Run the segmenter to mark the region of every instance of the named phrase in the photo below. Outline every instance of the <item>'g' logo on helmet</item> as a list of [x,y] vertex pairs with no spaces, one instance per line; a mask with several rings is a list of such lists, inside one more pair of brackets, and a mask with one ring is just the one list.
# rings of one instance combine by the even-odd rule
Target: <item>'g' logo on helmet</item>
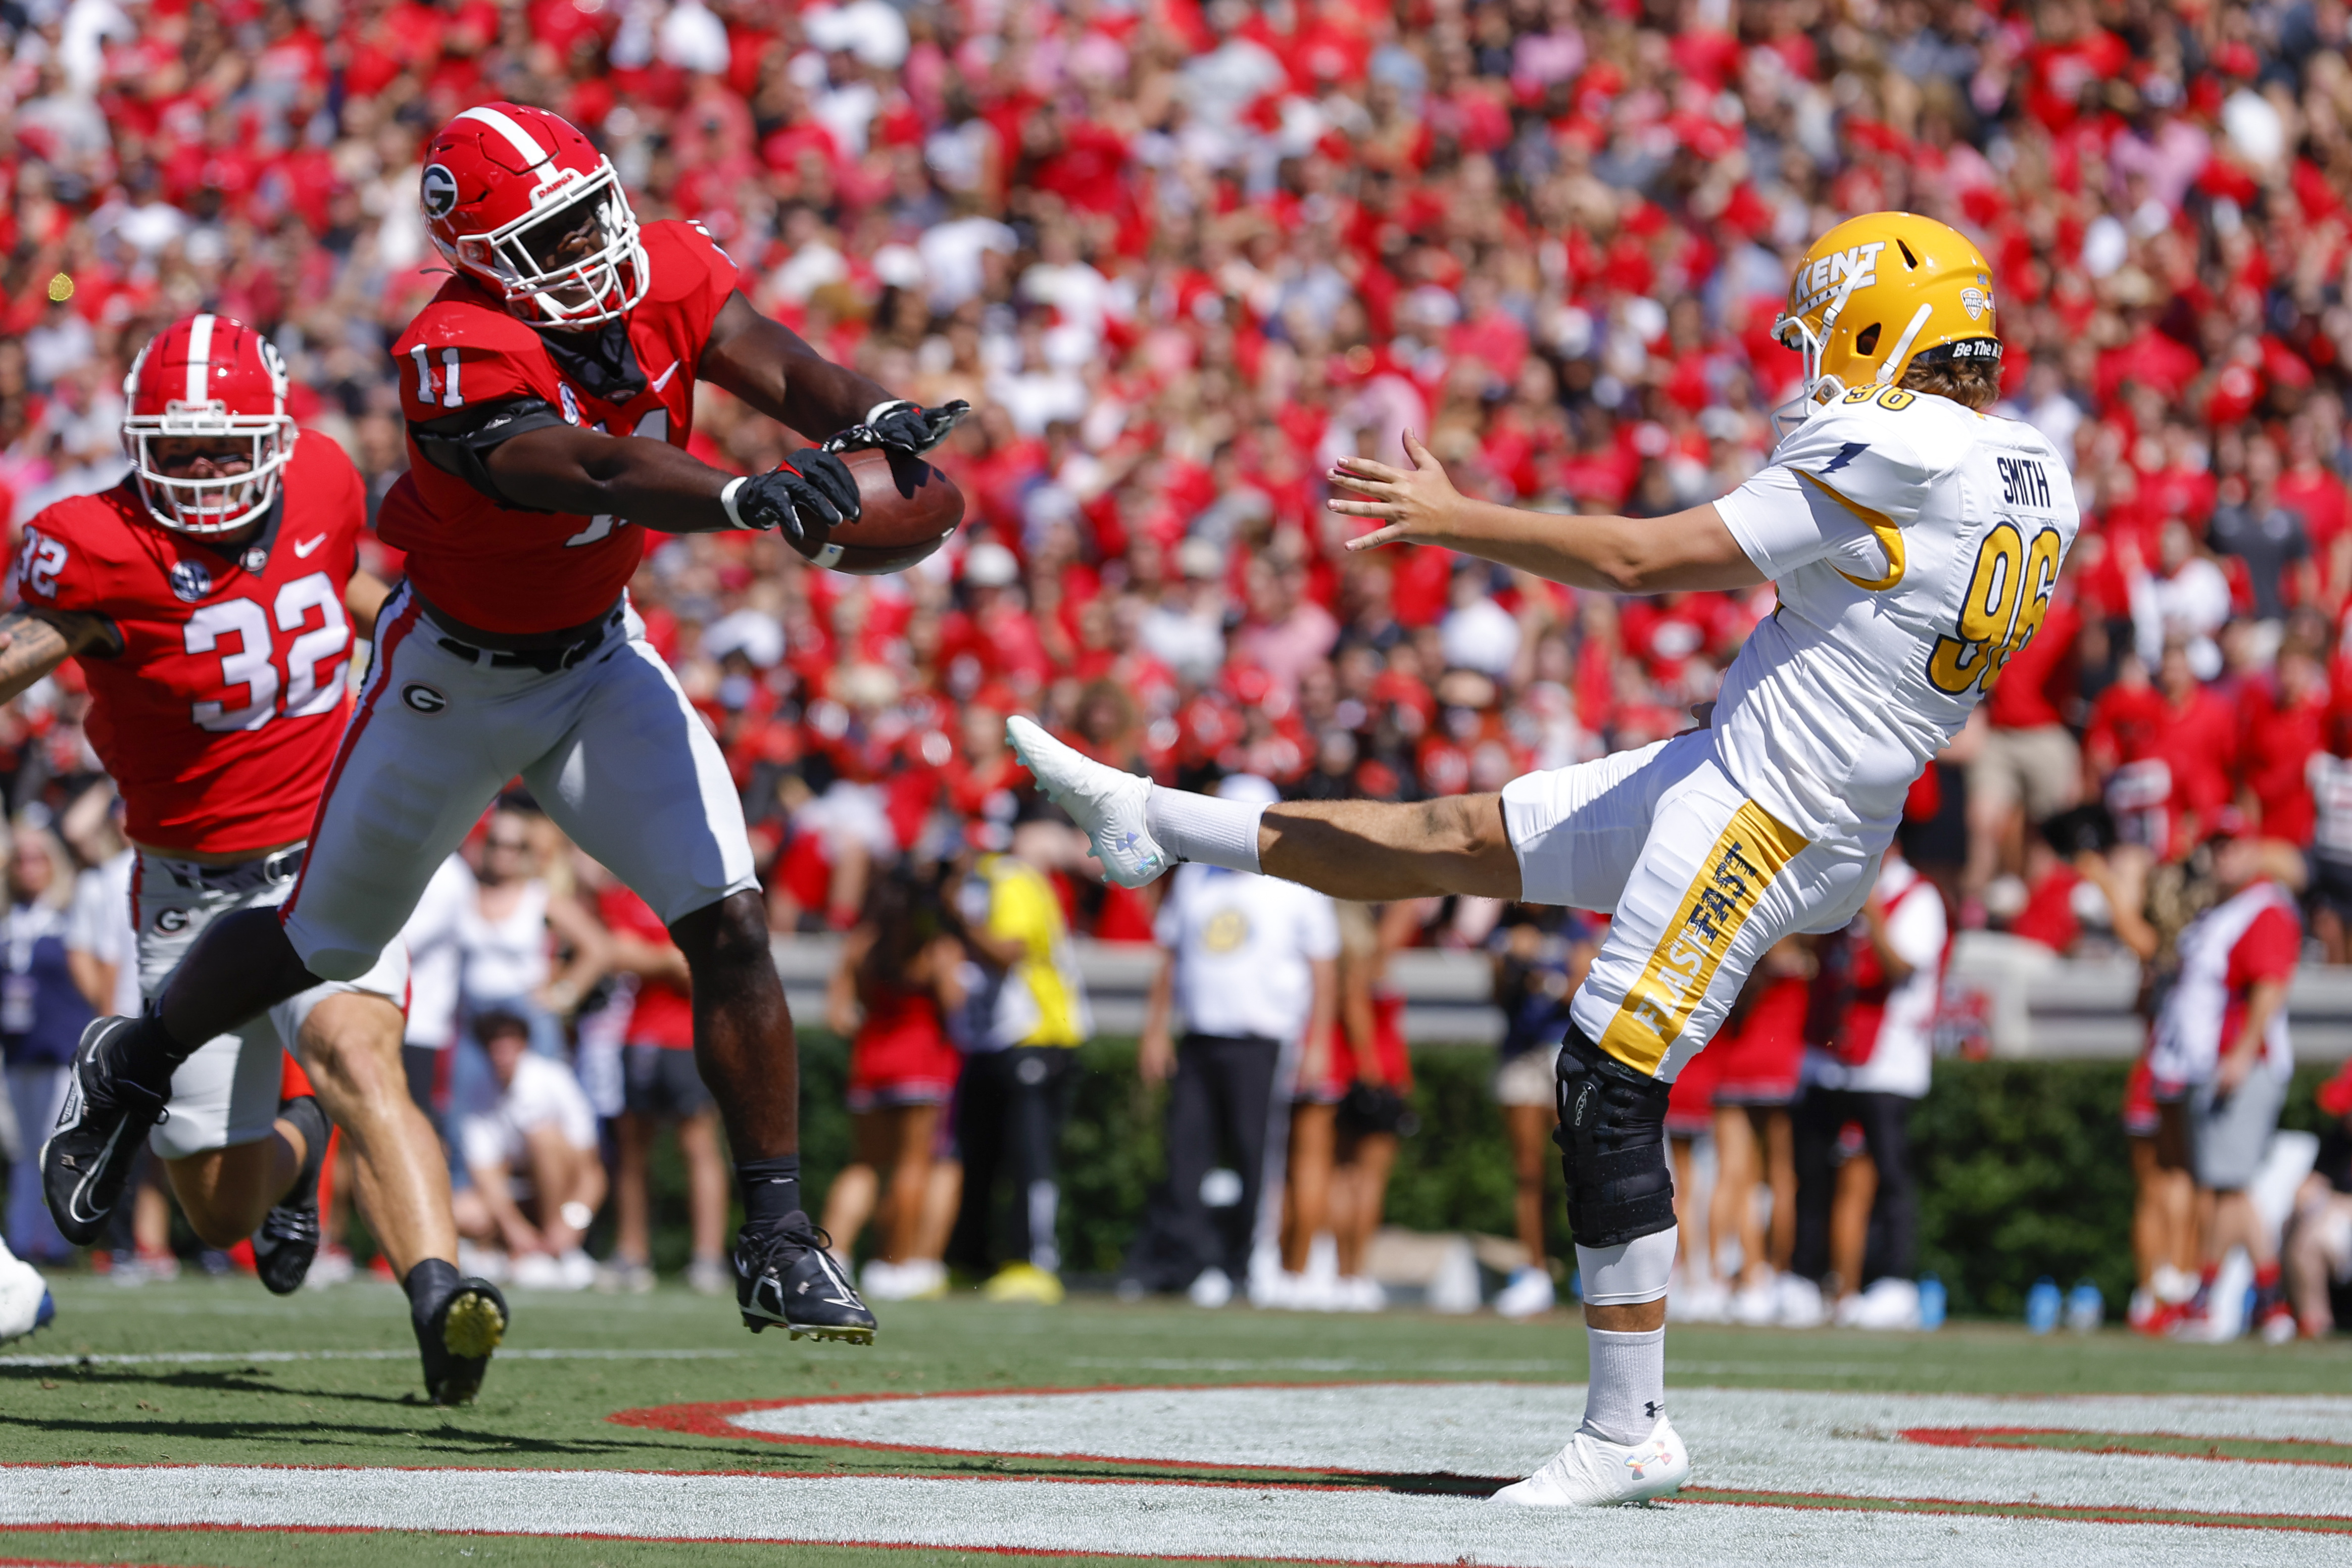
[[420,205],[426,218],[436,220],[446,216],[457,204],[459,192],[457,179],[448,169],[437,163],[425,167],[422,178],[420,191]]

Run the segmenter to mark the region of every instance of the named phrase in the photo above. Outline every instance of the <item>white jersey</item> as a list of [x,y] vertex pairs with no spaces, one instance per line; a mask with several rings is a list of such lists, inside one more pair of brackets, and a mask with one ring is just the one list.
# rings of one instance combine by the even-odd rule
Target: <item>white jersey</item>
[[1196,863],[1179,866],[1155,921],[1155,940],[1175,955],[1175,1000],[1190,1031],[1211,1036],[1263,1037],[1286,1044],[1300,1038],[1311,1018],[1314,962],[1336,959],[1340,948],[1336,907],[1331,898],[1296,883]]
[[1779,590],[1780,608],[1749,637],[1724,679],[1713,723],[1727,772],[1772,816],[1817,844],[1848,844],[1874,854],[1893,835],[1912,782],[1959,729],[2001,668],[2038,630],[2080,521],[2066,463],[2040,431],[2024,423],[1979,415],[1944,396],[1865,386],[1821,409],[1779,445],[1770,465],[1716,505],[1737,542]]

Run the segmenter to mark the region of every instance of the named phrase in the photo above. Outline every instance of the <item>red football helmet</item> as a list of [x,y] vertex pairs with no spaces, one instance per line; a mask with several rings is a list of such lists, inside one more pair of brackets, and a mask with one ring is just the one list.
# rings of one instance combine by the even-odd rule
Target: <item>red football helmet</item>
[[[267,339],[231,317],[200,314],[173,322],[142,349],[126,379],[122,438],[145,504],[159,524],[190,533],[212,535],[235,531],[259,518],[277,498],[281,473],[289,460],[299,429],[286,411],[288,373],[281,356]],[[164,473],[152,448],[158,438],[238,439],[249,443],[249,466],[243,473],[206,478],[177,477]]]
[[[453,265],[499,294],[514,314],[544,326],[572,329],[595,326],[625,314],[645,296],[649,269],[635,218],[611,163],[571,123],[543,110],[506,102],[467,109],[442,128],[429,147],[420,185],[420,205],[434,243]],[[591,216],[597,226],[595,248],[584,254],[565,254],[562,244]]]

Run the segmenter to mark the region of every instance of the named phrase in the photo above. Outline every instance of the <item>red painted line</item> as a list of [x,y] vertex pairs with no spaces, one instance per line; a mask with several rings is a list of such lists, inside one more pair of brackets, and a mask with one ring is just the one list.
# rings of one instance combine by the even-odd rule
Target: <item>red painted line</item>
[[[2137,1457],[2191,1459],[2221,1463],[2301,1465],[2341,1468],[2352,1464],[2352,1444],[2326,1439],[2180,1433],[2168,1431],[2119,1432],[2044,1427],[1921,1427],[1902,1430],[1897,1435],[1906,1440],[1931,1446],[1988,1449],[2008,1452],[2050,1452],[2092,1454],[2126,1454]],[[2189,1443],[2244,1442],[2283,1447],[2305,1447],[2328,1451],[2334,1458],[2280,1458],[2206,1453],[2134,1446],[2135,1442],[2161,1438]],[[2072,1447],[2043,1448],[2031,1444],[2004,1444],[1990,1438],[2046,1436],[2105,1437],[2115,1441],[2107,1447]]]
[[[1994,1519],[2015,1522],[2094,1523],[2169,1528],[2216,1529],[2342,1534],[2352,1525],[2352,1515],[2249,1514],[2240,1518],[2212,1512],[2180,1518],[2189,1511],[2117,1506],[1990,1502],[1928,1498],[1880,1497],[1816,1492],[1773,1491],[1753,1496],[1715,1495],[1707,1489],[1686,1488],[1662,1500],[1718,1506],[1882,1515]],[[1806,1502],[1782,1502],[1777,1499],[1801,1499],[1826,1504],[1849,1502],[1874,1506],[1809,1509]],[[2031,1511],[2006,1514],[2000,1510],[2014,1507]]]
[[[993,1458],[1210,1471],[1246,1470],[1278,1475],[1360,1477],[1371,1479],[1445,1478],[1503,1486],[1520,1479],[1461,1476],[1451,1471],[1416,1474],[1325,1467],[1220,1462],[1097,1455],[1079,1452],[1039,1452],[907,1444],[805,1434],[766,1432],[735,1424],[729,1417],[755,1411],[784,1410],[818,1405],[1005,1397],[1037,1397],[1131,1393],[1220,1392],[1236,1389],[1295,1390],[1374,1386],[1450,1386],[1456,1379],[1385,1380],[1377,1384],[1321,1382],[1122,1385],[952,1390],[926,1393],[874,1392],[772,1400],[698,1403],[618,1411],[605,1418],[614,1424],[712,1437],[953,1458]],[[1223,1485],[1297,1485],[1278,1482],[1204,1480],[1165,1483]]]

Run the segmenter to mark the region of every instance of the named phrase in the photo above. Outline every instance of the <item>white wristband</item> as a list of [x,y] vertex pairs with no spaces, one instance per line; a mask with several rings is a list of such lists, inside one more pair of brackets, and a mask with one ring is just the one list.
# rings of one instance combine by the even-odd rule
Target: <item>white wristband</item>
[[729,480],[722,489],[719,498],[734,529],[746,530],[748,526],[743,521],[737,508],[736,496],[740,488],[747,482],[746,477],[739,476]]
[[878,403],[867,412],[863,422],[868,425],[875,423],[886,413],[896,408],[916,406],[909,400],[899,398],[890,398]]
[[593,1222],[594,1216],[593,1210],[584,1203],[573,1199],[561,1205],[559,1215],[563,1223],[575,1230],[585,1231]]

